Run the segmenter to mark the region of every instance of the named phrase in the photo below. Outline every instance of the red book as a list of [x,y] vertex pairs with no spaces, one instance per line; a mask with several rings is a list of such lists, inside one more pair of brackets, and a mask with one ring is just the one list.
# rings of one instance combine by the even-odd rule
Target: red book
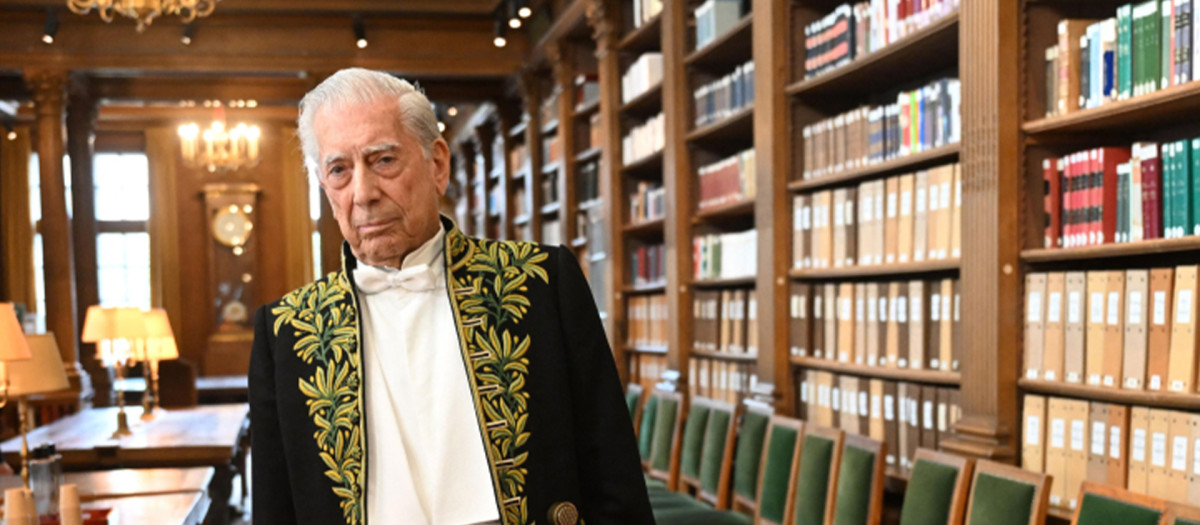
[[1100,217],[1102,204],[1102,174],[1100,152],[1099,148],[1088,150],[1087,187],[1087,215],[1088,226],[1087,245],[1100,244],[1102,235],[1102,221]]
[[1098,155],[1098,175],[1099,187],[1096,192],[1099,197],[1098,220],[1099,229],[1098,244],[1110,243],[1114,241],[1117,226],[1116,222],[1118,195],[1117,166],[1130,160],[1132,152],[1127,148],[1106,147],[1097,149]]
[[1158,155],[1158,145],[1153,143],[1146,143],[1140,151],[1143,200],[1143,238],[1147,240],[1162,238],[1162,205],[1160,161]]
[[1067,177],[1068,183],[1067,196],[1069,204],[1070,220],[1070,229],[1067,233],[1066,243],[1068,247],[1075,247],[1079,245],[1079,236],[1081,220],[1080,213],[1080,198],[1079,158],[1080,156],[1078,152],[1070,154],[1067,158]]
[[1043,200],[1045,220],[1044,248],[1057,248],[1062,246],[1061,234],[1062,222],[1062,192],[1060,174],[1061,160],[1052,158],[1048,158],[1043,160],[1044,196]]
[[1058,159],[1062,169],[1061,186],[1063,205],[1062,219],[1063,223],[1062,236],[1060,242],[1063,247],[1070,247],[1074,244],[1072,237],[1074,230],[1075,219],[1074,214],[1073,186],[1074,182],[1073,177],[1074,170],[1073,165],[1073,155],[1068,155]]

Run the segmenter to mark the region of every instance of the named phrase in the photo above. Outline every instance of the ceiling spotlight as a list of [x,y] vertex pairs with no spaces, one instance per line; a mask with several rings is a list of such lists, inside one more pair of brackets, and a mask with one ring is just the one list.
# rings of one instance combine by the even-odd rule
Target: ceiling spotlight
[[506,33],[507,27],[503,19],[498,17],[495,23],[495,30],[493,43],[495,47],[502,48],[506,46],[507,42],[505,35]]
[[525,19],[529,18],[532,14],[532,10],[527,4],[529,0],[515,0],[515,4],[517,7],[517,13],[520,18]]
[[456,106],[450,106],[447,110],[447,111],[448,116],[455,117],[458,113],[458,111]]
[[520,18],[515,17],[508,20],[508,24],[510,28],[515,29],[519,29],[522,24]]
[[437,121],[437,126],[439,130],[439,132],[444,132],[446,128],[445,123],[441,121]]
[[18,135],[16,131],[10,126],[5,126],[9,129],[6,134],[6,138],[10,141],[15,141]]
[[353,27],[357,48],[364,49],[368,46],[368,41],[366,37],[365,28],[362,20],[361,15],[355,15],[354,18]]
[[181,37],[181,43],[186,46],[189,46],[192,42],[195,31],[195,23],[189,23],[184,25],[183,29],[183,33]]
[[46,8],[46,17],[42,39],[43,42],[48,45],[54,43],[55,38],[58,28],[58,21],[56,13],[53,8]]

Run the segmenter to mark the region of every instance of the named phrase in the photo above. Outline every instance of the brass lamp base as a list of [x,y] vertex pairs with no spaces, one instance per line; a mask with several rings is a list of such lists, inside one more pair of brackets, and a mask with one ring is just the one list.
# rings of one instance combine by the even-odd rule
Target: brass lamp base
[[127,415],[124,410],[122,406],[117,415],[117,428],[110,437],[113,439],[117,439],[132,435],[132,432],[128,424]]

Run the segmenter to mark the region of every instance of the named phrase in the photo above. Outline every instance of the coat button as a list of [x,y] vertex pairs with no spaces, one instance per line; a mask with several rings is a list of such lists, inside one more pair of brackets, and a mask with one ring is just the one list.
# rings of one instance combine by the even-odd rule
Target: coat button
[[548,514],[549,521],[554,525],[577,525],[579,520],[579,514],[577,508],[571,502],[560,502],[551,505]]

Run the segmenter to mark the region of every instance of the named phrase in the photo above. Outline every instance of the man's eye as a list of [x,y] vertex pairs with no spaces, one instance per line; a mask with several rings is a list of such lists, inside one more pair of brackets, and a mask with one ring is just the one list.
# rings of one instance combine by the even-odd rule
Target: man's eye
[[331,168],[330,167],[329,174],[332,175],[338,175],[342,174],[345,170],[345,168],[341,166],[335,166]]
[[395,157],[391,156],[384,156],[379,158],[378,163],[385,164],[389,164],[394,162],[395,161]]

